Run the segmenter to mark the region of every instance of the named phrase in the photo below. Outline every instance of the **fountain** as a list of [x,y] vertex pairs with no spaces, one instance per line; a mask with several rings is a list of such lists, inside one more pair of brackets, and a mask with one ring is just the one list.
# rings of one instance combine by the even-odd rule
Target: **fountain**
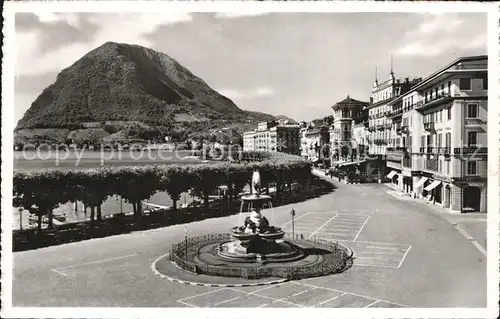
[[284,239],[285,233],[281,228],[271,225],[262,212],[265,205],[272,207],[271,196],[261,193],[261,181],[259,171],[254,171],[252,176],[251,193],[243,196],[240,211],[242,217],[244,204],[248,204],[251,208],[251,212],[240,226],[232,227],[228,233],[216,234],[194,237],[173,245],[169,257],[171,265],[164,259],[159,259],[155,264],[156,270],[162,274],[183,277],[188,275],[178,274],[179,268],[191,273],[209,275],[204,279],[211,283],[218,280],[209,276],[222,277],[238,277],[246,279],[257,279],[267,277],[284,277],[288,279],[327,275],[345,270],[352,256],[352,251],[345,247],[327,239],[306,239],[290,238]]
[[241,215],[245,202],[252,208],[250,215],[246,217],[242,226],[237,226],[230,229],[231,236],[235,241],[229,242],[221,245],[219,252],[220,256],[231,258],[234,260],[241,259],[245,260],[254,259],[264,260],[271,259],[275,260],[280,259],[289,259],[289,257],[295,257],[300,255],[298,249],[288,243],[281,240],[285,234],[279,227],[271,226],[267,218],[262,215],[263,206],[267,203],[272,208],[270,195],[261,194],[261,181],[259,171],[254,171],[252,177],[251,190],[251,194],[242,196],[242,202],[240,212]]

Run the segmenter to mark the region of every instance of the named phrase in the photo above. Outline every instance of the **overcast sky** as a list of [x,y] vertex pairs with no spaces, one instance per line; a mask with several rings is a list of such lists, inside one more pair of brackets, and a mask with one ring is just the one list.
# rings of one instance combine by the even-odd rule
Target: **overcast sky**
[[230,98],[242,109],[260,111],[277,115],[283,114],[298,120],[309,120],[331,114],[331,105],[349,95],[357,99],[368,101],[377,66],[379,80],[387,80],[390,69],[390,55],[394,54],[394,69],[396,77],[424,77],[460,56],[486,53],[486,14],[480,13],[443,14],[373,13],[278,13],[243,16],[239,14],[155,14],[85,13],[43,14],[17,13],[16,18],[16,38],[17,52],[15,93],[16,121],[20,118],[44,88],[54,82],[57,74],[89,51],[108,41],[112,41],[143,45],[168,54],[207,82],[211,87]]

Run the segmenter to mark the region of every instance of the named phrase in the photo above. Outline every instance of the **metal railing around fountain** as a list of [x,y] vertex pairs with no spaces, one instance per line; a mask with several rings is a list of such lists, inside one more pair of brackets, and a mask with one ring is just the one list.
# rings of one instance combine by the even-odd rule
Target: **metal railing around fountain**
[[[340,252],[340,262],[323,262],[319,264],[312,265],[280,267],[280,266],[252,268],[248,267],[235,267],[204,265],[200,265],[187,259],[186,256],[186,241],[173,244],[169,256],[170,260],[174,262],[182,269],[198,274],[229,277],[236,277],[248,279],[258,279],[264,277],[275,277],[291,279],[297,279],[318,276],[322,276],[340,272],[345,269],[348,261],[352,259],[352,252],[344,246],[333,240],[322,238],[306,238],[301,234],[295,235],[295,238],[288,234],[284,235],[289,239],[300,240],[318,243],[329,246],[335,253]],[[227,240],[231,239],[231,233],[221,233],[192,237],[188,238],[187,243],[188,247],[202,243],[208,243],[216,241]]]

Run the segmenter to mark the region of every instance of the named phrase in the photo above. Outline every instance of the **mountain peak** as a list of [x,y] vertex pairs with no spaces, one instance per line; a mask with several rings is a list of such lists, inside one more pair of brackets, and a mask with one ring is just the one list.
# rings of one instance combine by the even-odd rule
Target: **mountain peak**
[[[228,98],[215,91],[204,81],[166,54],[138,45],[108,41],[86,54],[72,65],[60,72],[55,82],[44,90],[33,103],[18,124],[18,128],[65,128],[87,122],[124,121],[133,121],[162,126],[188,121],[201,121],[208,120],[244,123],[255,121],[255,114],[241,110]],[[257,120],[273,120],[274,116],[263,114]]]

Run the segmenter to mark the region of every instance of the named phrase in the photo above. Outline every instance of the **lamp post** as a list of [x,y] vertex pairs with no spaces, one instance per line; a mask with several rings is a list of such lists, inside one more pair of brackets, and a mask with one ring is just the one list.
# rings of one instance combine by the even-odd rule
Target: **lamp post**
[[188,231],[187,226],[184,227],[185,243],[185,259],[187,263],[187,250],[188,244],[186,243],[188,243],[187,239]]
[[23,209],[21,208],[19,208],[19,214],[20,226],[20,230],[22,230],[22,215]]
[[295,211],[293,208],[290,213],[292,218],[292,238],[295,238],[294,233],[294,221]]

